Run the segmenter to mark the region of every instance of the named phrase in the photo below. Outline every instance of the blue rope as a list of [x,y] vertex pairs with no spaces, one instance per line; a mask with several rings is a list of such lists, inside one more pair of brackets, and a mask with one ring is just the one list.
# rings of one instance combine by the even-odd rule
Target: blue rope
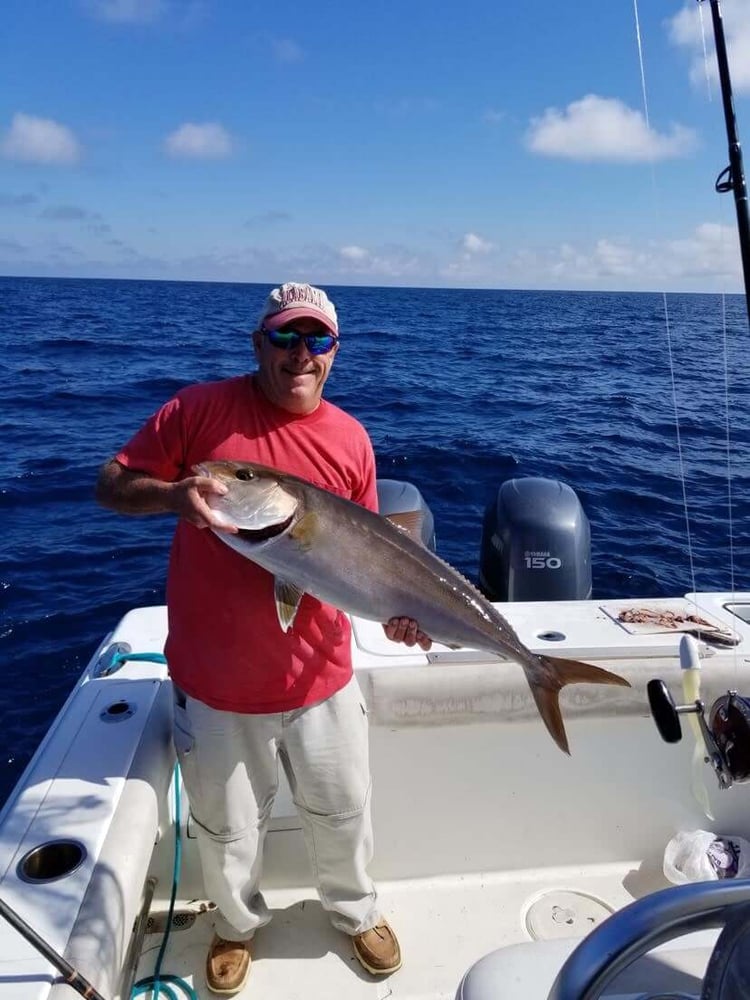
[[[153,1000],[163,996],[170,1000],[180,1000],[173,986],[183,990],[188,1000],[198,1000],[197,994],[191,985],[181,978],[173,975],[161,975],[161,967],[168,942],[174,909],[182,859],[180,775],[179,764],[176,762],[174,769],[175,821],[175,849],[172,887],[165,931],[159,951],[153,976],[146,977],[136,982],[131,993],[131,999],[150,992]],[[147,661],[167,664],[166,658],[160,653],[119,653],[114,657],[113,664],[128,660]]]

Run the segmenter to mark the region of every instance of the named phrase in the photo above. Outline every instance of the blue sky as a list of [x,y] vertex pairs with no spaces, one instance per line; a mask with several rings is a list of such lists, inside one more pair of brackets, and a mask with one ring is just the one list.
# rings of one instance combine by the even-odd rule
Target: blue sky
[[[533,0],[527,2],[403,0],[250,3],[244,0],[4,0],[0,49],[0,274],[276,282],[299,279],[329,284],[740,292],[741,282],[733,197],[714,193],[714,179],[729,162],[707,4],[688,0]],[[750,0],[723,0],[740,136],[750,144]],[[645,103],[636,27],[636,8],[642,43]]]

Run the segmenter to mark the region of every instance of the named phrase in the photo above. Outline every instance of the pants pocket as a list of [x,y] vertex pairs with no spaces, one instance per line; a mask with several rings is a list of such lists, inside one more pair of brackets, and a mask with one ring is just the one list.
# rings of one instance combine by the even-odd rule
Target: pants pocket
[[174,699],[173,710],[173,740],[177,756],[181,760],[192,752],[195,741],[187,709],[187,695],[174,685],[173,694]]

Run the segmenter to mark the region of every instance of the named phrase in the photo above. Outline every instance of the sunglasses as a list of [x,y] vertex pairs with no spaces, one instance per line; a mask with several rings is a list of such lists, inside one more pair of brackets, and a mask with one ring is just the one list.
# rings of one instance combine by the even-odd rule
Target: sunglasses
[[303,340],[310,355],[321,355],[329,353],[338,342],[338,337],[330,333],[301,333],[288,327],[283,329],[273,330],[262,328],[260,332],[266,336],[273,347],[284,350],[291,350],[297,347]]

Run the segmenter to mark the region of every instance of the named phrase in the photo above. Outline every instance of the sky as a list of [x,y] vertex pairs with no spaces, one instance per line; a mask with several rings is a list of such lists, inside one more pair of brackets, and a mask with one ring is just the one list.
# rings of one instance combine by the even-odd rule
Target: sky
[[[528,0],[514,4],[485,0],[278,1],[260,4],[247,0],[4,0],[0,52],[0,274],[277,283],[291,279],[333,285],[740,292],[742,283],[733,195],[715,193],[714,182],[729,161],[708,4],[689,0]],[[728,44],[739,135],[750,143],[750,0],[723,0],[721,7]]]

